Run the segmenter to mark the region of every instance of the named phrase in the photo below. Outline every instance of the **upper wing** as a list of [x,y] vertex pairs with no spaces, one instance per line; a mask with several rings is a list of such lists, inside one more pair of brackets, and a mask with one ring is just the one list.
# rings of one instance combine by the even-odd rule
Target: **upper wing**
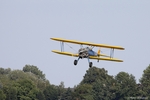
[[[104,57],[102,58],[101,56],[107,56],[102,54],[99,56],[101,57],[93,56],[89,56],[90,59],[103,60],[110,61],[123,62],[122,60],[116,58]],[[65,55],[69,56],[78,57],[78,54],[74,54],[69,52],[63,52],[56,50],[52,50],[52,52],[59,54]]]
[[76,44],[87,45],[101,47],[106,48],[110,48],[115,49],[124,50],[124,48],[120,46],[114,46],[102,44],[97,44],[89,42],[84,42],[72,40],[68,40],[60,38],[50,38],[53,40],[59,41],[72,43]]

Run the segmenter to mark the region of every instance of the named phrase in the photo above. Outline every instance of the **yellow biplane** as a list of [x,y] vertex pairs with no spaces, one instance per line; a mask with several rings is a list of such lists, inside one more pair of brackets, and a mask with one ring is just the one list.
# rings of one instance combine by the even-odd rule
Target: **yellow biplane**
[[[60,41],[61,47],[61,51],[56,50],[52,50],[52,52],[63,55],[71,56],[75,57],[79,57],[78,58],[77,60],[74,60],[74,65],[78,65],[77,64],[79,60],[79,59],[86,58],[87,58],[89,63],[89,67],[92,67],[93,63],[89,61],[91,60],[88,59],[94,59],[98,60],[99,63],[99,60],[113,61],[118,62],[122,62],[124,61],[116,58],[113,58],[114,50],[114,49],[123,50],[124,50],[124,48],[119,46],[114,46],[101,44],[97,44],[89,42],[84,42],[72,40],[70,40],[59,38],[49,38],[56,41]],[[76,54],[69,52],[65,52],[64,49],[64,43],[66,42],[76,44],[82,45],[81,46],[81,48],[79,49],[77,54]],[[99,48],[98,52],[96,52],[92,50],[94,47],[107,48],[111,49],[110,50],[110,54],[109,56],[104,54],[101,54],[100,49]],[[83,45],[87,45],[87,47],[83,47]]]

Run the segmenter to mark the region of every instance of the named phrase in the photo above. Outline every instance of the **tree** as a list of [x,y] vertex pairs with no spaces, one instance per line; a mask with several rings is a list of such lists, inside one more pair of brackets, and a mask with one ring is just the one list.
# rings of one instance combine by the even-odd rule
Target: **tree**
[[17,92],[18,92],[16,87],[10,87],[9,90],[10,88],[9,93],[10,97],[9,95],[10,99],[11,100],[16,100],[17,98]]
[[4,88],[3,87],[3,85],[1,81],[0,82],[0,89]]
[[42,91],[40,90],[39,90],[36,96],[37,99],[40,100],[45,100],[45,97]]
[[38,91],[34,84],[31,80],[25,79],[21,79],[23,80],[20,80],[14,84],[14,87],[18,88],[17,89],[17,96],[19,100],[23,99],[23,100],[27,99],[27,100],[31,99],[29,100],[34,99],[35,99],[38,92]]
[[37,78],[34,82],[34,83],[37,87],[39,89],[42,91],[48,86],[50,85],[50,84],[48,80],[44,80],[40,79]]
[[67,89],[61,96],[60,100],[73,100],[72,91],[70,87],[68,88]]
[[140,84],[141,82],[140,87],[140,91],[142,92],[141,97],[145,97],[150,98],[150,94],[149,96],[150,92],[150,64],[143,72],[142,78],[140,80]]
[[55,87],[57,87],[58,98],[60,99],[62,95],[65,91],[65,87],[64,82],[60,82],[60,85]]
[[[92,99],[95,100],[101,100],[112,99],[116,96],[115,95],[114,93],[116,89],[113,85],[115,82],[114,78],[112,76],[108,75],[106,70],[104,68],[100,68],[92,67],[93,68],[88,68],[90,69],[85,72],[87,72],[84,77],[84,78],[80,84],[81,86],[79,90],[81,91],[85,91],[82,93],[79,93],[81,98],[86,99],[86,100],[90,98],[92,100]],[[90,91],[88,92],[84,92],[86,91]],[[78,85],[77,89],[79,87]],[[83,95],[80,94],[85,94]]]
[[29,72],[32,73],[36,75],[40,78],[44,80],[47,78],[45,78],[45,74],[43,74],[43,72],[38,69],[37,66],[29,65],[25,65],[23,68],[24,73],[25,72]]
[[0,88],[0,100],[5,100],[6,97],[2,90]]
[[26,79],[28,78],[28,75],[25,75],[27,74],[20,70],[14,70],[13,72],[12,70],[10,74],[8,74],[9,79],[12,80]]
[[61,82],[60,85],[56,86],[55,85],[51,85],[48,80],[45,79],[45,74],[42,73],[36,66],[30,65],[26,65],[23,69],[23,71],[19,70],[14,70],[12,71],[9,67],[8,69],[0,68],[0,100],[59,100],[110,100],[116,100],[137,99],[146,99],[150,98],[150,64],[143,72],[143,74],[139,84],[136,84],[135,77],[131,74],[129,74],[125,72],[120,72],[114,77],[107,74],[107,70],[103,68],[99,68],[93,67],[88,69],[85,74],[83,79],[80,83],[80,84],[73,88],[65,88],[64,83],[65,82]]
[[58,100],[58,95],[56,87],[52,85],[48,85],[50,86],[47,86],[43,92],[45,96],[45,99],[48,100]]
[[9,84],[5,85],[4,84],[3,91],[6,96],[6,100],[16,100],[17,98],[17,88],[13,86],[15,82],[12,82],[12,80]]
[[75,96],[73,96],[75,100],[77,99],[84,100],[94,100],[93,97],[92,93],[93,89],[92,88],[93,86],[89,84],[80,84],[82,85],[78,85],[75,89],[74,92],[76,92],[72,94]]
[[90,67],[88,71],[87,69],[85,76],[84,74],[84,78],[81,82],[81,84],[86,84],[84,83],[88,84],[92,84],[96,82],[96,80],[100,79],[98,80],[104,80],[108,77],[112,77],[108,75],[106,70],[104,68],[100,69],[101,68],[92,67],[91,69]]
[[7,74],[12,70],[10,68],[6,69],[2,68],[0,68],[0,74]]
[[93,96],[94,100],[116,100],[114,99],[115,97],[116,88],[114,84],[114,82],[115,84],[114,79],[105,79],[107,80],[104,80],[100,81],[102,80],[97,80],[93,85]]
[[131,97],[135,97],[136,95],[137,90],[136,87],[136,82],[135,77],[131,74],[129,75],[128,73],[124,72],[119,72],[116,76],[115,78],[116,82],[117,82],[115,86],[117,87],[117,91],[115,92],[116,96],[115,100],[116,99],[123,100],[128,98]]

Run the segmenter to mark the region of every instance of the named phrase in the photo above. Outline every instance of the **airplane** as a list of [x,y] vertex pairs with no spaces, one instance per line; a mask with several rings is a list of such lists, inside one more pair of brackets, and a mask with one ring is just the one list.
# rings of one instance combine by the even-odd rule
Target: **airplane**
[[[97,44],[89,42],[85,42],[73,40],[69,40],[61,38],[49,38],[56,41],[60,41],[61,51],[56,50],[52,50],[52,52],[63,55],[65,55],[74,57],[78,57],[79,58],[74,60],[74,65],[78,65],[77,64],[80,59],[86,58],[88,59],[89,67],[92,67],[93,65],[92,61],[91,63],[90,60],[91,59],[96,59],[99,63],[99,60],[113,61],[118,62],[123,62],[123,60],[115,58],[113,58],[114,53],[114,49],[123,50],[124,50],[126,49],[120,46],[114,46],[102,44]],[[77,44],[81,45],[80,49],[79,49],[77,54],[73,53],[67,52],[64,51],[64,43],[70,43]],[[98,52],[96,52],[92,50],[94,47],[105,48],[109,48],[110,50],[110,54],[111,55],[101,54],[101,52],[99,48]],[[87,47],[83,47],[83,45],[87,45]]]

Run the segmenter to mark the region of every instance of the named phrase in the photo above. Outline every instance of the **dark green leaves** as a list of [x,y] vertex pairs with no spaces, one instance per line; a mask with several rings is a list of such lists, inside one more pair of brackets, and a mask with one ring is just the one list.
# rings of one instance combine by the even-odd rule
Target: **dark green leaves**
[[102,68],[93,67],[88,69],[85,74],[82,81],[78,85],[73,88],[65,88],[64,82],[61,82],[58,86],[50,84],[50,82],[45,78],[45,74],[41,71],[36,66],[30,65],[25,65],[25,67],[23,67],[23,70],[14,70],[12,71],[9,67],[8,69],[0,68],[0,100],[59,100],[110,100],[117,100],[138,99],[149,99],[150,97],[150,64],[143,72],[143,74],[139,84],[137,84],[135,78],[132,74],[128,74],[127,72],[119,72],[115,77],[110,75],[109,76],[106,69]]

